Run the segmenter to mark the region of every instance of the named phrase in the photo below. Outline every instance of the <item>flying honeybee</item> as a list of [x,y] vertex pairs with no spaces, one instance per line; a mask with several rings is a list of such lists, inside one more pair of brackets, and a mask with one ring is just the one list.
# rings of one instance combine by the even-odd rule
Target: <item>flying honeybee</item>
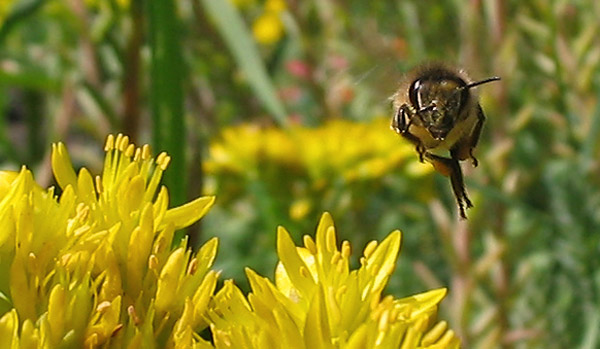
[[[440,63],[430,63],[417,68],[408,75],[400,89],[392,96],[394,112],[390,128],[414,144],[421,162],[426,160],[432,164],[437,171],[450,178],[453,192],[457,202],[461,218],[466,219],[465,209],[473,206],[466,192],[462,172],[459,162],[470,158],[474,167],[479,164],[472,152],[477,145],[485,118],[476,94],[471,88],[500,79],[499,77],[492,77],[478,81],[471,81],[463,71]],[[447,151],[451,154],[449,158],[438,154]]]

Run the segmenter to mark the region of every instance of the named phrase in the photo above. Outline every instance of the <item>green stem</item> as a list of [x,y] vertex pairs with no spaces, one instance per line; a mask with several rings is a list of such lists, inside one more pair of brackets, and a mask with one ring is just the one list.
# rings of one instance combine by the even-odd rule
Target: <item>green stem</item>
[[[181,35],[174,1],[150,0],[147,7],[149,23],[148,29],[149,33],[151,53],[151,83],[150,96],[153,127],[153,141],[155,148],[158,152],[165,151],[171,156],[171,162],[168,170],[165,174],[164,181],[170,191],[171,207],[184,203],[187,184],[185,179],[186,167],[185,161],[186,157],[185,151],[186,139],[183,106],[184,102],[183,87],[184,63],[180,43]],[[183,235],[182,231],[174,236],[176,244]]]
[[124,133],[128,135],[134,142],[138,142],[140,111],[140,80],[139,76],[140,68],[140,55],[143,36],[143,25],[144,21],[143,12],[143,4],[142,0],[132,0],[131,5],[132,32],[126,49],[125,72],[125,76],[123,82],[123,99],[124,104],[123,127]]

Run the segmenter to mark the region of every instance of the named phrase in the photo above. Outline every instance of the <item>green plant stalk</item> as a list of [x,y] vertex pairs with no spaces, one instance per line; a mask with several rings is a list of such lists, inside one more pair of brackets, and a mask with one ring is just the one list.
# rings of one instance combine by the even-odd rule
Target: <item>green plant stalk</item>
[[[180,32],[174,1],[150,0],[147,4],[148,27],[151,52],[151,83],[150,92],[151,110],[153,125],[153,145],[158,152],[165,151],[171,156],[171,162],[164,178],[164,182],[169,189],[172,200],[170,207],[184,203],[187,185],[184,174],[186,170],[184,107],[184,94],[183,89],[184,65],[180,39]],[[183,235],[183,232],[178,232],[173,241],[179,241]]]
[[143,0],[133,0],[131,3],[130,13],[132,21],[132,31],[127,45],[126,52],[127,59],[125,61],[125,76],[123,80],[123,105],[124,103],[123,128],[125,134],[129,135],[132,140],[138,142],[140,115],[140,77],[141,47],[143,40],[143,25],[144,21],[143,12]]

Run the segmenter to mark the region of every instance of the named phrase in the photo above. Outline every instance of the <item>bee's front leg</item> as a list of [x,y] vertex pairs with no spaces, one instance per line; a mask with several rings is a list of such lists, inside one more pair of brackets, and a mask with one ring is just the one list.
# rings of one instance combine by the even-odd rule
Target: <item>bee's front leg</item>
[[391,128],[396,132],[402,135],[407,134],[414,118],[416,114],[412,108],[406,104],[402,104],[398,109],[398,110],[392,119]]
[[453,192],[458,205],[461,218],[466,219],[465,208],[469,208],[474,207],[467,195],[464,183],[463,175],[458,160],[453,158],[447,158],[439,156],[426,152],[424,155],[432,164],[437,171],[442,174],[450,177]]
[[420,143],[416,146],[416,150],[417,152],[419,157],[419,161],[422,163],[424,163],[424,156],[426,152],[426,148],[421,144]]
[[408,131],[415,117],[419,115],[415,113],[414,109],[406,104],[404,104],[399,107],[397,112],[392,119],[391,128],[397,133],[415,145],[417,153],[418,153],[420,162],[424,162],[424,156],[426,149],[419,138]]

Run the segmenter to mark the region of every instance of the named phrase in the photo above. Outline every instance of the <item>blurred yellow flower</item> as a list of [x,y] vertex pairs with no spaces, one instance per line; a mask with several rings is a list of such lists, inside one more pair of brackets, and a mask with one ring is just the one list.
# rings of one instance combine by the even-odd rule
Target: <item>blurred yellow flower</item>
[[279,41],[282,37],[284,33],[284,27],[281,18],[281,13],[287,9],[286,3],[282,0],[266,0],[262,14],[254,21],[252,28],[253,34],[256,41],[264,45],[270,45]]
[[378,118],[368,122],[356,122],[340,119],[330,120],[318,127],[306,127],[295,125],[285,129],[244,124],[223,129],[221,135],[210,144],[208,158],[203,164],[207,177],[205,189],[213,193],[220,193],[221,202],[226,203],[238,198],[255,183],[264,183],[268,188],[267,194],[283,205],[276,207],[295,221],[301,220],[308,215],[316,215],[325,210],[344,210],[359,206],[366,200],[365,195],[388,185],[397,185],[399,179],[424,202],[433,196],[432,186],[425,183],[432,180],[433,166],[420,163],[414,155],[414,146],[398,138],[393,132],[389,132],[389,118]]
[[214,297],[215,307],[208,312],[216,348],[436,348],[457,348],[460,344],[459,340],[443,321],[436,324],[437,305],[447,292],[444,288],[396,300],[390,296],[383,297],[382,292],[395,266],[401,243],[401,232],[395,231],[380,243],[373,241],[367,245],[360,260],[361,267],[355,271],[349,269],[350,244],[345,240],[338,249],[333,223],[330,215],[325,213],[318,225],[315,240],[308,236],[304,236],[304,247],[296,247],[285,228],[278,228],[277,249],[280,261],[276,270],[275,285],[250,269],[246,270],[252,291],[246,298],[230,280]]
[[278,42],[281,37],[283,36],[284,30],[283,24],[280,19],[279,14],[275,12],[267,11],[269,12],[265,12],[256,19],[253,24],[252,29],[254,37],[258,42],[265,45],[269,45]]
[[315,183],[323,180],[329,182],[338,177],[350,182],[379,178],[388,173],[404,167],[416,178],[433,173],[433,167],[418,163],[414,155],[414,147],[407,142],[400,141],[396,135],[388,131],[390,121],[381,117],[368,123],[360,123],[343,120],[332,120],[317,128],[309,128],[298,126],[283,130],[274,127],[260,128],[250,124],[226,128],[219,139],[211,144],[209,158],[205,164],[205,170],[212,174],[235,173],[243,176],[254,175],[265,164],[275,164],[292,169],[303,169]]
[[300,220],[306,217],[306,216],[310,211],[312,207],[312,201],[308,198],[301,198],[294,201],[291,205],[289,209],[289,216],[294,220]]
[[188,226],[203,216],[214,202],[214,197],[202,197],[182,206],[169,209],[167,188],[158,186],[162,175],[170,160],[164,152],[153,160],[148,145],[137,149],[125,136],[108,136],[103,174],[94,178],[85,167],[75,173],[66,148],[62,143],[54,144],[52,154],[52,169],[62,194],[57,195],[54,188],[44,190],[36,184],[30,171],[24,168],[18,173],[0,171],[0,293],[0,347],[72,347],[173,345],[190,345],[205,342],[198,337],[188,335],[207,326],[203,315],[216,286],[218,273],[210,270],[217,251],[217,239],[210,240],[194,255],[183,240],[175,250],[170,249],[174,230]]

